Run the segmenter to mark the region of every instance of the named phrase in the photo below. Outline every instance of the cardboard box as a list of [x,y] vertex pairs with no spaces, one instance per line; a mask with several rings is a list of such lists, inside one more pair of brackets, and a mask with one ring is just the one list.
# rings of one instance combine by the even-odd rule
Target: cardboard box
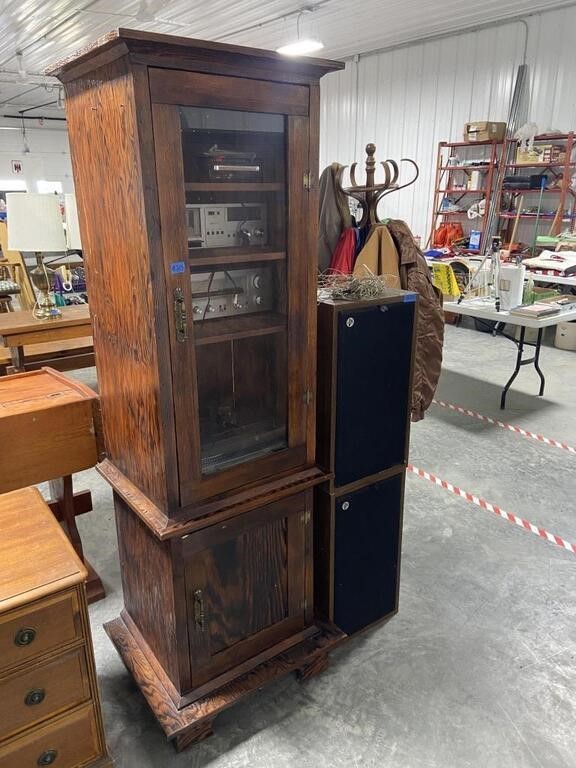
[[502,142],[506,135],[507,124],[502,122],[479,121],[466,123],[464,129],[464,141],[474,143],[474,142],[493,141]]

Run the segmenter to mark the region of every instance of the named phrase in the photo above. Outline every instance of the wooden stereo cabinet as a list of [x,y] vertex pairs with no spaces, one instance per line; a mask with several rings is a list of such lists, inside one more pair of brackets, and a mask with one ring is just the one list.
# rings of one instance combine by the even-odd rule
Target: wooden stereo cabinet
[[327,650],[344,637],[340,630],[314,622],[312,568],[312,488],[327,477],[315,464],[317,171],[318,165],[319,77],[344,65],[319,59],[288,60],[272,52],[120,29],[50,70],[64,83],[71,151],[88,280],[107,457],[99,466],[114,490],[125,605],[122,615],[106,628],[166,732],[179,749],[207,735],[216,713],[268,680],[296,669],[305,677],[322,668]]

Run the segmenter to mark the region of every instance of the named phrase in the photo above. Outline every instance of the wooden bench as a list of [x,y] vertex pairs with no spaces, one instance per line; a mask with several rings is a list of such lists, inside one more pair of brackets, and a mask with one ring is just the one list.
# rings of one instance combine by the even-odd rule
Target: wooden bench
[[[24,347],[25,371],[37,370],[45,366],[61,371],[67,371],[79,368],[95,366],[92,336],[87,336],[79,338],[33,344],[28,345]],[[0,376],[14,372],[10,348],[0,346]]]

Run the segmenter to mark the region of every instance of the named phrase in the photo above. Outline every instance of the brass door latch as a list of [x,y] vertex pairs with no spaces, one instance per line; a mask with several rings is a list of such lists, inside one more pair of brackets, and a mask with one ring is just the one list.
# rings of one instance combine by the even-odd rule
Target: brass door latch
[[182,289],[178,287],[174,289],[174,313],[176,332],[176,338],[177,342],[183,342],[187,340],[187,316]]
[[203,632],[205,628],[205,622],[204,603],[202,590],[198,589],[194,591],[194,607],[193,611],[194,615],[194,623],[196,629]]

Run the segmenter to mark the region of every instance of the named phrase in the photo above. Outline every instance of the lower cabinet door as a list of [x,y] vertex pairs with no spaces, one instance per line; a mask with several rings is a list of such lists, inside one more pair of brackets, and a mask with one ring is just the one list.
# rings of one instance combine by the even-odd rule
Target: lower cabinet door
[[315,503],[316,527],[315,531],[316,567],[315,579],[316,605],[318,612],[348,634],[352,634],[395,613],[398,605],[404,486],[404,470],[388,478],[348,493],[333,495],[318,490]]
[[234,519],[187,536],[184,542],[186,597],[193,687],[197,688],[241,664],[265,659],[273,647],[297,636],[312,622],[307,618],[312,615],[311,574],[311,492],[305,492],[243,514]]

